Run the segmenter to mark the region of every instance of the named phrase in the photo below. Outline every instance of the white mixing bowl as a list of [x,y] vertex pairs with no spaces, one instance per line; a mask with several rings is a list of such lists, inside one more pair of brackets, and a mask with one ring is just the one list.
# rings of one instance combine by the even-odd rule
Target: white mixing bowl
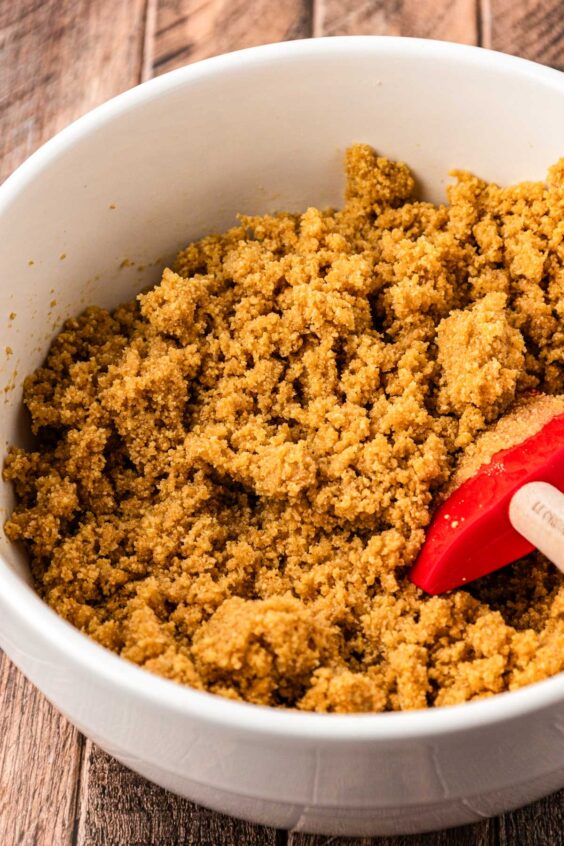
[[[247,50],[174,71],[114,99],[73,124],[31,157],[0,189],[0,356],[8,344],[14,355],[2,359],[1,384],[17,386],[1,396],[0,444],[23,442],[27,425],[21,409],[21,379],[39,365],[60,322],[92,302],[113,307],[156,278],[162,262],[193,237],[232,225],[236,211],[257,213],[341,202],[343,150],[352,142],[362,141],[413,166],[424,194],[435,201],[443,198],[448,169],[458,165],[501,183],[540,178],[564,151],[564,76],[553,70],[496,53],[444,43],[395,38],[357,37],[287,43]],[[465,705],[419,712],[350,716],[286,712],[227,701],[158,679],[93,643],[56,616],[30,589],[25,556],[0,534],[0,643],[14,662],[77,727],[121,761],[161,785],[217,810],[271,825],[329,834],[407,833],[468,823],[528,802],[564,786],[564,674],[516,692]],[[10,486],[3,484],[0,503],[5,515],[13,503]]]

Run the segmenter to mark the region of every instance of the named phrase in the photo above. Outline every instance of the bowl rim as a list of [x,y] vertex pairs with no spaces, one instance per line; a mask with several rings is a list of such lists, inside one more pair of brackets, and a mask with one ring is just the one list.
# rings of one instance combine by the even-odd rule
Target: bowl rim
[[[96,643],[57,615],[0,556],[0,607],[15,619],[21,632],[30,629],[73,667],[86,670],[100,682],[117,686],[122,692],[169,713],[253,734],[268,734],[289,741],[321,740],[330,744],[373,740],[407,742],[417,737],[429,737],[469,730],[519,717],[564,702],[564,673],[515,691],[501,693],[483,700],[414,711],[377,713],[325,714],[279,709],[230,700],[161,678],[127,661]],[[0,215],[7,213],[12,202],[36,176],[93,130],[165,93],[241,67],[259,67],[265,63],[291,61],[297,56],[323,57],[376,52],[383,57],[434,59],[484,66],[498,73],[521,76],[558,89],[564,97],[564,73],[523,59],[474,46],[424,39],[383,36],[338,36],[268,44],[217,56],[169,72],[125,91],[82,116],[45,143],[9,176],[0,187]]]

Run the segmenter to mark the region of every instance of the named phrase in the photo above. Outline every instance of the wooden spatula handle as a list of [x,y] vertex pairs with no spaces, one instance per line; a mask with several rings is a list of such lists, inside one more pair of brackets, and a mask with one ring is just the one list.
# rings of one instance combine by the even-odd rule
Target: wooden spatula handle
[[550,484],[543,482],[531,482],[522,486],[512,497],[509,509],[509,518],[514,528],[554,563],[564,573],[564,494]]

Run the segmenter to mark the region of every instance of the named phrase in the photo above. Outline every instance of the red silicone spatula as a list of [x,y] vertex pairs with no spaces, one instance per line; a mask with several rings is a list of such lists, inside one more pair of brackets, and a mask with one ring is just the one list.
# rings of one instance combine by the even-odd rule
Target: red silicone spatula
[[411,581],[428,593],[438,594],[463,585],[504,566],[537,548],[564,572],[564,496],[559,489],[564,487],[564,398],[538,394],[524,401],[493,429],[482,436],[461,463],[446,498],[436,512],[424,546],[410,574]]

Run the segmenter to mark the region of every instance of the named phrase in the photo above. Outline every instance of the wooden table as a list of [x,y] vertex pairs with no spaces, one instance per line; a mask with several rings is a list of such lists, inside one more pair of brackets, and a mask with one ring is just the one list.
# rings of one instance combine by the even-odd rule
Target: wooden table
[[[517,54],[554,66],[564,65],[564,12],[561,0],[0,0],[0,180],[6,176],[48,137],[97,104],[149,77],[218,53],[262,43],[313,36],[344,34],[380,34],[430,37],[480,45]],[[183,844],[194,846],[338,846],[346,841],[264,829],[210,812],[148,783],[103,753],[68,724],[4,657],[0,655],[0,846],[172,846]],[[564,841],[564,791],[517,812],[460,829],[421,836],[349,841],[350,846],[372,843],[390,846],[555,846]]]

